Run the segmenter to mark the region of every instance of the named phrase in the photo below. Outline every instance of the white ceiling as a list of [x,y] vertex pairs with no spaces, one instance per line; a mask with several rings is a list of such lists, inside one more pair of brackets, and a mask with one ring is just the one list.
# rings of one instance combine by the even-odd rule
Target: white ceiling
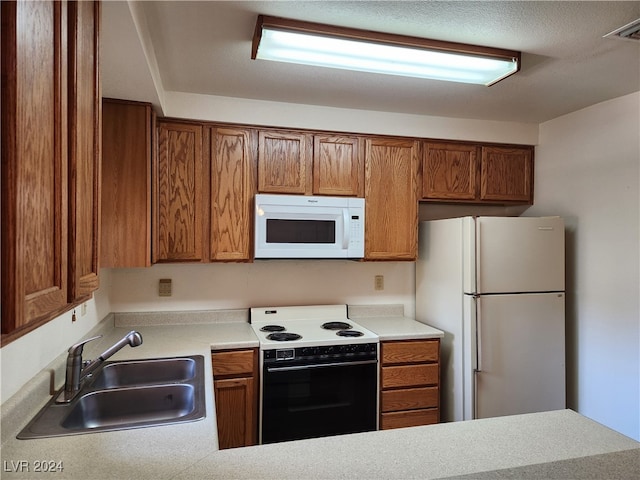
[[[103,94],[107,96],[152,101],[171,91],[379,111],[462,118],[539,123],[594,104],[640,90],[640,42],[601,38],[606,34],[640,17],[640,2],[593,1],[323,1],[215,1],[105,2],[103,9]],[[258,13],[342,26],[522,51],[522,68],[519,73],[491,87],[346,71],[255,60],[251,60],[251,42]],[[136,12],[137,36],[130,11]]]

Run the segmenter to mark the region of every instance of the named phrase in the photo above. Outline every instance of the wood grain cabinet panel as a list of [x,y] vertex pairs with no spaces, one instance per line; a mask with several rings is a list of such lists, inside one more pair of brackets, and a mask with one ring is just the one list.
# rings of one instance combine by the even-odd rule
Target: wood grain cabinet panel
[[279,131],[263,130],[259,132],[258,155],[258,191],[264,193],[303,194],[311,194],[312,188],[312,170],[313,140],[311,134],[288,131]]
[[438,387],[423,387],[421,388],[416,388],[396,390],[388,390],[382,391],[381,406],[381,411],[385,412],[409,410],[424,408],[437,408],[439,403],[438,397],[439,393]]
[[392,366],[382,367],[382,376],[381,383],[383,388],[403,387],[423,385],[434,384],[438,384],[438,364],[417,364],[415,365]]
[[100,86],[98,68],[100,4],[96,2],[36,1],[1,2],[2,29],[0,34],[2,43],[0,63],[2,71],[1,99],[2,145],[2,337],[3,345],[59,315],[87,298],[98,286],[98,257],[100,182]]
[[243,349],[241,350],[225,350],[212,352],[212,364],[213,372],[219,448],[224,449],[253,445],[257,444],[258,412],[258,349]]
[[208,231],[203,203],[205,190],[208,186],[208,173],[205,169],[203,150],[203,126],[188,123],[158,121],[158,145],[156,201],[154,235],[156,239],[154,253],[156,262],[177,261],[203,261],[203,231]]
[[439,143],[425,142],[423,156],[423,199],[456,200],[475,200],[478,195],[478,176],[477,159],[478,147],[474,145],[447,143]]
[[255,382],[253,378],[231,379],[215,381],[215,398],[218,432],[218,443],[220,449],[241,447],[255,444],[253,432],[256,428],[252,400],[255,395]]
[[417,182],[419,167],[418,163],[420,147],[419,141],[387,138],[367,138],[365,144],[365,195],[366,203],[365,238],[365,258],[369,260],[415,260],[417,256],[418,205]]
[[384,344],[383,355],[382,360],[384,365],[391,364],[398,364],[422,362],[438,362],[439,356],[439,343],[432,340],[411,340],[402,342],[389,342]]
[[380,423],[380,429],[398,428],[410,426],[431,424],[439,422],[440,362],[440,343],[439,339],[428,339],[424,340],[381,341]]
[[363,193],[364,174],[362,144],[360,138],[347,136],[323,135],[317,134],[314,138],[313,163],[313,193],[317,195],[347,196],[362,197]]
[[256,145],[256,131],[234,128],[219,127],[211,129],[211,221],[210,244],[211,260],[228,261],[246,261],[252,258],[253,219],[252,212],[255,191]]
[[503,147],[483,146],[481,156],[481,192],[480,199],[484,201],[498,201],[513,202],[529,204],[533,204],[533,147]]
[[414,410],[394,412],[384,413],[381,415],[380,428],[381,430],[434,424],[439,423],[439,412],[435,409],[422,409],[420,410]]
[[146,267],[151,266],[151,195],[152,135],[154,124],[154,116],[151,104],[111,99],[104,99],[103,104],[102,159],[101,232],[101,268],[123,268]]
[[212,353],[213,372],[214,376],[218,376],[231,375],[235,376],[244,374],[253,375],[254,367],[254,356],[255,352],[252,350],[234,350],[230,351],[222,351]]
[[99,287],[100,192],[101,180],[101,92],[99,70],[99,50],[100,2],[77,1],[69,3],[69,42],[68,46],[70,54],[69,67],[69,115],[68,126],[69,130],[70,212],[69,222],[70,242],[69,297],[70,302],[78,301],[88,296]]
[[533,146],[506,146],[464,142],[440,142],[424,141],[422,200],[457,203],[498,204],[533,204]]
[[67,182],[68,155],[67,146],[67,60],[65,55],[67,34],[67,9],[63,2],[1,2],[2,30],[2,247],[2,333],[7,334],[43,319],[67,304],[68,233]]

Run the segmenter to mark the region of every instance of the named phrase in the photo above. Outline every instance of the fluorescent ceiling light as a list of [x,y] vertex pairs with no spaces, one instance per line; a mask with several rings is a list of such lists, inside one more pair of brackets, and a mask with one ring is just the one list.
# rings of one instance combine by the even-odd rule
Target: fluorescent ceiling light
[[259,15],[253,39],[252,59],[260,59],[360,71],[476,84],[491,85],[519,71],[520,67],[520,52],[486,47],[338,27]]

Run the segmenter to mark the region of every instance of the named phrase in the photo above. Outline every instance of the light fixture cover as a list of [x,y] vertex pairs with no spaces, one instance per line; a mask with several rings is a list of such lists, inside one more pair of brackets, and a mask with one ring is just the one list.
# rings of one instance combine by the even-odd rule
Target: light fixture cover
[[487,47],[346,28],[259,15],[253,39],[252,58],[352,70],[458,82],[491,85],[519,71],[520,67],[520,52]]

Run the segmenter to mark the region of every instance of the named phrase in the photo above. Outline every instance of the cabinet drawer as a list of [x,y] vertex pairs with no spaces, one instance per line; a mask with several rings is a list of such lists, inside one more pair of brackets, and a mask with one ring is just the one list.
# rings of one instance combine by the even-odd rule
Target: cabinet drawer
[[212,353],[212,364],[214,376],[249,374],[249,376],[253,375],[254,367],[254,350],[243,350],[241,351],[224,351]]
[[432,385],[437,385],[439,378],[438,364],[423,364],[421,365],[391,366],[382,368],[382,375],[381,386],[383,389],[387,388]]
[[383,391],[381,395],[381,411],[386,412],[432,408],[438,407],[439,401],[439,391],[438,387],[426,387],[422,388],[418,388],[395,390]]
[[421,341],[382,342],[382,365],[391,364],[413,363],[422,362],[437,362],[439,357],[439,340],[425,340]]
[[437,409],[421,409],[402,412],[394,412],[381,414],[380,430],[415,426],[435,424],[439,422],[439,414]]

